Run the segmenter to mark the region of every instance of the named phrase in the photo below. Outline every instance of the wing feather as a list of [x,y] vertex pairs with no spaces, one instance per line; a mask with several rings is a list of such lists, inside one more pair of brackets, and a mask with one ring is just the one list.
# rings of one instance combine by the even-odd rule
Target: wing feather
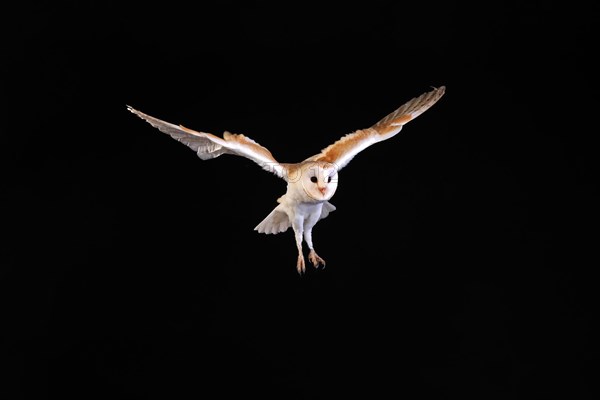
[[204,160],[215,158],[223,154],[231,154],[245,157],[253,161],[266,170],[282,178],[286,179],[285,166],[276,161],[270,151],[253,140],[241,134],[233,134],[226,131],[222,138],[209,133],[199,132],[180,125],[176,125],[145,114],[127,105],[128,110],[147,122],[154,127],[163,132],[194,150],[201,159]]
[[309,161],[323,161],[331,163],[337,166],[338,170],[346,166],[357,154],[375,143],[391,138],[401,131],[402,127],[407,123],[420,115],[436,103],[442,97],[445,92],[445,85],[417,97],[413,98],[369,128],[350,133],[324,149],[318,154],[306,160]]

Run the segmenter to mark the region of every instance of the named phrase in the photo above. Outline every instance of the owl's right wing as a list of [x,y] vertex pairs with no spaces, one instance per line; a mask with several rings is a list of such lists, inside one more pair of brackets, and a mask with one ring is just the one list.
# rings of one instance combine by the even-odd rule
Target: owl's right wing
[[272,155],[269,150],[255,142],[255,141],[241,134],[224,133],[223,138],[218,137],[210,133],[198,132],[179,125],[175,125],[143,113],[127,105],[127,109],[159,130],[165,133],[194,150],[202,160],[206,160],[218,157],[222,154],[231,154],[245,157],[253,161],[267,171],[273,173],[281,178],[286,179],[287,175],[285,166],[277,161]]

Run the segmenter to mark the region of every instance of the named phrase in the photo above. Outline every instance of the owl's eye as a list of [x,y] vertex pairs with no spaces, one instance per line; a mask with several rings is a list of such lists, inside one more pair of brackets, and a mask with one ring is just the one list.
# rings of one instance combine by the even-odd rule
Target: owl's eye
[[315,176],[313,176],[310,178],[311,182],[316,183],[317,181],[317,177]]
[[332,178],[330,175],[328,178],[328,183],[330,183],[332,179]]

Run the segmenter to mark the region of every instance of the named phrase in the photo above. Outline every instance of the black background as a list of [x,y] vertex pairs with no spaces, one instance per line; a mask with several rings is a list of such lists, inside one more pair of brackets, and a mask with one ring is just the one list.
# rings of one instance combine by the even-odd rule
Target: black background
[[[216,5],[164,2],[160,4],[88,1],[21,5],[18,11],[4,12],[1,142],[3,232],[0,275],[3,398],[69,399],[226,398],[255,395],[272,399],[369,398],[588,399],[597,397],[597,312],[596,197],[597,75],[598,6],[573,2],[484,2],[486,6],[423,2],[380,1],[331,5],[318,2],[220,2]],[[244,133],[270,149],[279,161],[296,163],[348,133],[367,127],[408,100],[442,84],[447,94],[399,135],[358,155],[340,174],[340,186],[332,201],[339,209],[316,226],[313,239],[328,268],[297,275],[295,243],[290,232],[275,236],[258,235],[253,229],[274,207],[286,184],[243,158],[227,156],[203,162],[190,150],[128,113],[126,104],[164,120],[220,135],[223,130]]]

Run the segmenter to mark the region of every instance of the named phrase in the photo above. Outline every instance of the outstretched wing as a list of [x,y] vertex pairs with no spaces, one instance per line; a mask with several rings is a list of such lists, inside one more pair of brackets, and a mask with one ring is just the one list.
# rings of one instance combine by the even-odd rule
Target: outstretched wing
[[194,150],[202,160],[206,160],[214,158],[224,154],[231,154],[245,157],[255,162],[264,169],[286,180],[285,167],[274,159],[270,151],[253,140],[241,134],[233,134],[226,131],[222,138],[216,136],[208,133],[200,132],[166,122],[143,113],[127,105],[127,109],[151,125]]
[[324,149],[318,154],[305,161],[323,161],[331,163],[337,166],[338,170],[345,166],[360,152],[373,144],[390,138],[399,133],[403,125],[420,115],[432,106],[442,97],[445,92],[445,86],[442,86],[409,101],[368,129],[360,130],[347,135]]

